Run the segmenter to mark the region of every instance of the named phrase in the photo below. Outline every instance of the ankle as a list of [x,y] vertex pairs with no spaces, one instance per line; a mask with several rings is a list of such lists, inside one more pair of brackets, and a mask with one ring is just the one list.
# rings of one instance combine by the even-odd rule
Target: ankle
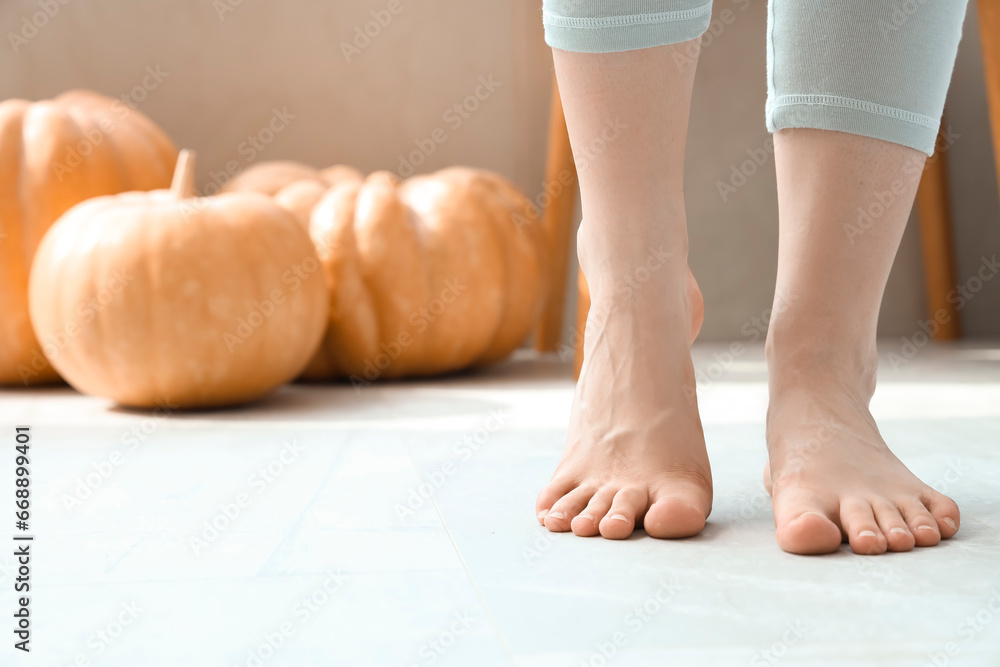
[[688,266],[687,261],[688,254],[686,238],[676,241],[648,236],[637,235],[635,239],[607,239],[600,243],[588,241],[581,232],[578,248],[580,266],[589,287],[592,302],[603,302],[608,304],[625,299],[634,300],[647,296],[668,299],[673,286],[679,288],[678,294],[682,294],[687,283]]
[[772,322],[766,338],[765,351],[769,374],[769,383],[772,393],[814,389],[819,386],[845,390],[867,401],[875,391],[878,359],[874,336],[864,337],[841,335],[815,327],[798,330],[781,322]]
[[641,275],[647,271],[659,274],[663,268],[673,268],[686,271],[689,247],[683,204],[667,206],[662,205],[656,209],[658,213],[638,217],[623,213],[619,218],[600,215],[584,218],[577,233],[577,246],[580,263],[590,283],[600,282],[608,275],[616,277],[637,272]]

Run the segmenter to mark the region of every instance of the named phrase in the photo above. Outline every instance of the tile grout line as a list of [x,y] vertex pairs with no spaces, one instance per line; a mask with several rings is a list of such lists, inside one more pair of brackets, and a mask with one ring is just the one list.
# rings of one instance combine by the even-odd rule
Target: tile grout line
[[297,533],[304,519],[306,513],[316,502],[326,488],[329,481],[333,475],[338,463],[342,462],[344,450],[351,444],[352,438],[350,434],[345,438],[344,449],[338,447],[323,478],[317,486],[315,491],[302,508],[298,517],[284,533],[279,541],[271,550],[266,559],[258,570],[257,575],[267,572],[272,567],[279,557],[287,548],[289,540]]
[[[488,620],[494,631],[509,662],[513,667],[517,667],[517,662],[494,616],[473,577],[471,571],[459,549],[457,543],[446,522],[434,495],[431,494],[430,499],[445,531],[465,572],[478,600],[482,606]],[[422,471],[408,444],[404,443],[405,449],[413,464],[422,483],[427,483]]]

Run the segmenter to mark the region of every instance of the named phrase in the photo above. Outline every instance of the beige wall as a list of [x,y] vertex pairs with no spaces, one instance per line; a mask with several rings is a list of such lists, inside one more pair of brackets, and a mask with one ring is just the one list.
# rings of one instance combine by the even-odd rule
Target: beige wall
[[[166,128],[180,145],[198,149],[201,186],[232,161],[243,169],[250,161],[289,158],[316,164],[349,163],[365,170],[400,168],[400,159],[440,127],[445,139],[419,168],[422,172],[458,162],[498,170],[534,197],[542,188],[551,59],[542,41],[539,0],[515,3],[400,0],[388,23],[348,61],[341,49],[376,12],[390,7],[390,0],[323,1],[207,0],[71,0],[15,53],[8,37],[0,47],[0,97],[42,98],[72,87],[87,87],[118,97],[142,85],[148,66],[168,74],[137,94],[140,108]],[[707,297],[706,338],[742,337],[741,327],[769,306],[775,272],[776,244],[775,178],[771,159],[724,203],[716,186],[753,150],[764,146],[764,2],[754,2],[745,10],[731,0],[716,0],[716,13],[729,7],[737,17],[706,45],[696,88],[688,158],[688,194],[693,268]],[[985,101],[974,16],[970,18],[949,106],[949,122],[962,137],[948,153],[954,190],[960,277],[973,276],[981,254],[1000,250],[1000,203],[986,130]],[[905,335],[925,313],[918,238],[912,224],[897,261],[883,308],[882,333]],[[1000,280],[995,280],[963,309],[969,334],[1000,334]],[[23,20],[41,9],[31,0],[4,0],[0,5],[2,32],[22,32]],[[244,141],[269,124],[276,108],[294,116],[260,151]],[[467,118],[445,112],[477,91],[484,98]],[[500,83],[491,94],[481,86],[480,78]]]

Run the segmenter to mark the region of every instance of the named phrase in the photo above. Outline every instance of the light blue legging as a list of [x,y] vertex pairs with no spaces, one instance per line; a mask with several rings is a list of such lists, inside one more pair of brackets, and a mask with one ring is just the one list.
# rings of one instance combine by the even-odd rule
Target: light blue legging
[[[768,4],[766,121],[769,132],[798,127],[841,131],[893,142],[932,155],[958,46],[967,0],[770,0]],[[711,24],[712,0],[543,0],[543,19],[547,44],[561,50],[592,53],[618,52],[679,43],[699,37]],[[733,11],[744,10],[751,0],[732,0]]]

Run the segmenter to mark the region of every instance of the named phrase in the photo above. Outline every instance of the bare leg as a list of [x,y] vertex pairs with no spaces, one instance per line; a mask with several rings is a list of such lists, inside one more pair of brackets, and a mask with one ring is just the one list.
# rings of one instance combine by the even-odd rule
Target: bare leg
[[[764,482],[772,493],[778,544],[792,553],[824,553],[837,550],[845,537],[856,553],[872,554],[934,545],[958,530],[959,511],[954,502],[917,479],[887,448],[868,409],[876,378],[876,321],[888,274],[912,205],[925,158],[923,153],[900,145],[844,133],[810,129],[786,129],[775,135],[780,221],[778,273],[775,306],[767,341],[770,387],[767,433],[770,466]],[[882,204],[885,210],[865,229],[858,223],[859,209],[877,211]]]
[[551,482],[540,493],[536,505],[539,519],[549,530],[618,539],[627,537],[640,524],[655,537],[683,537],[699,533],[710,511],[712,496],[710,468],[696,405],[690,345],[702,322],[702,299],[687,265],[688,246],[683,197],[683,159],[697,49],[691,42],[619,53],[589,54],[553,50],[570,137],[578,160],[584,219],[578,238],[580,262],[591,290],[592,306],[585,333],[585,362],[575,396],[566,450]]

